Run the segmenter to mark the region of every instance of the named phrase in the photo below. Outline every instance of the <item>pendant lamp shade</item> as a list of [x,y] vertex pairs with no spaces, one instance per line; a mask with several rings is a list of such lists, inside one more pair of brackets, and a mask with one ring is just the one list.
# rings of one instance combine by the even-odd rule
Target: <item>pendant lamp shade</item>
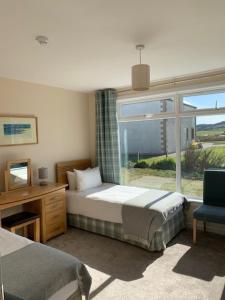
[[149,89],[150,83],[150,69],[149,65],[145,64],[140,64],[132,66],[132,89],[137,91],[141,91]]
[[141,91],[148,90],[150,85],[150,66],[146,64],[142,64],[141,59],[141,52],[144,48],[144,45],[137,45],[136,48],[140,53],[140,63],[136,65],[132,66],[132,89],[136,91]]

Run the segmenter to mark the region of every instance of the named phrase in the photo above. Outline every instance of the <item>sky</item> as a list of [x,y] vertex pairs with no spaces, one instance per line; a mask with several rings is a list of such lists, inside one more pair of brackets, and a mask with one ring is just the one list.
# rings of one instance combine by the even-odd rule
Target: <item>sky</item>
[[[187,103],[195,106],[199,109],[211,108],[215,108],[216,106],[216,100],[217,102],[217,108],[225,107],[225,93],[215,93],[213,94],[209,94],[193,96],[188,96],[183,98],[185,103]],[[225,115],[214,115],[216,116],[211,116],[197,117],[196,123],[199,124],[210,124],[217,123],[223,121],[225,121]]]

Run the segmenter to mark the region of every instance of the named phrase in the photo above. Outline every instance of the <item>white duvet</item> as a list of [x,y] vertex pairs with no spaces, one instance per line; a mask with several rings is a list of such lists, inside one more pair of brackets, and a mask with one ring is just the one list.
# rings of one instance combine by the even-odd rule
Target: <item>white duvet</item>
[[[66,194],[67,198],[67,212],[73,214],[78,214],[92,218],[110,222],[122,224],[122,206],[125,202],[141,195],[149,191],[149,189],[127,186],[116,185],[107,183],[103,183],[101,186],[81,192],[67,190]],[[160,195],[161,191],[154,190],[154,194],[155,193]]]

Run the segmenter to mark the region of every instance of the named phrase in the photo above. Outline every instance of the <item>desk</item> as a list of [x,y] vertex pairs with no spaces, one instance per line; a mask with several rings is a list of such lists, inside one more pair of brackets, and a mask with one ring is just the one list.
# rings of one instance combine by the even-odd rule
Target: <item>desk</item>
[[41,241],[44,243],[49,239],[66,232],[67,227],[66,216],[66,211],[65,192],[66,184],[52,183],[45,186],[32,186],[4,193],[0,196],[0,227],[1,225],[1,215],[3,210],[21,205],[23,206],[24,210],[37,213],[40,215],[41,225]]

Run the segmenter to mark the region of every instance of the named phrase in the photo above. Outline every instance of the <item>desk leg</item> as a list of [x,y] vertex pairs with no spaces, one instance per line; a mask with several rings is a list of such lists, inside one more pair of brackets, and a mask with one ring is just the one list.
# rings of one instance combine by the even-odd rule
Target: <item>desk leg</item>
[[36,219],[35,223],[34,224],[34,241],[39,242],[40,242],[40,219]]

